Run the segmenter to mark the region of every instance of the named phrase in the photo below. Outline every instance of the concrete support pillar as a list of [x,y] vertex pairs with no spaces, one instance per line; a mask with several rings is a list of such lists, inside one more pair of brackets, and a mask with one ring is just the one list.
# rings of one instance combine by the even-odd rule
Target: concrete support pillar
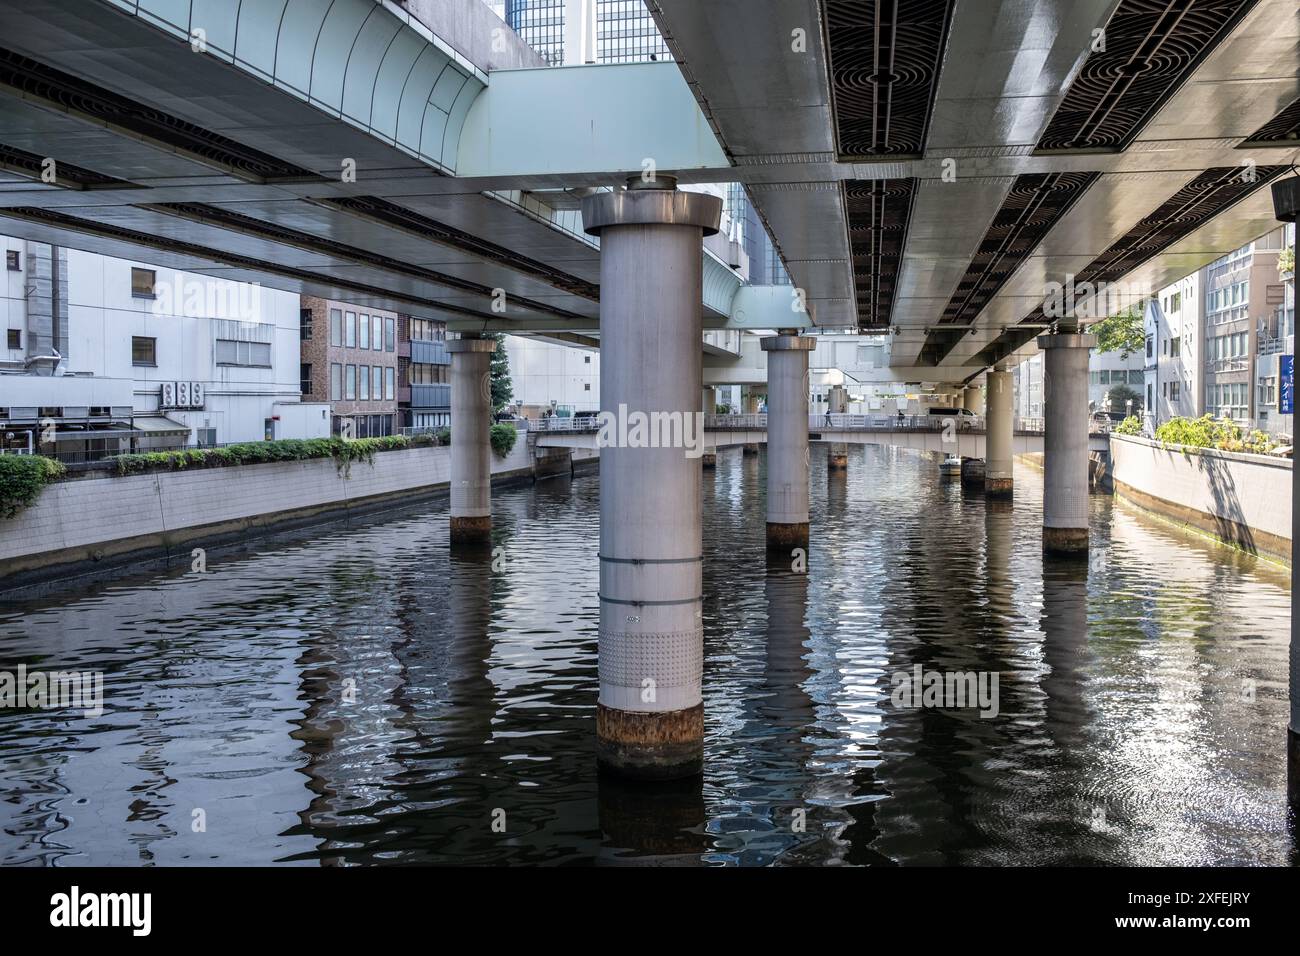
[[1000,370],[987,372],[986,456],[985,481],[985,495],[997,498],[1007,498],[1013,494],[1013,390],[1012,374],[1007,371]]
[[759,395],[755,393],[752,386],[747,392],[744,398],[744,414],[759,414]]
[[808,355],[815,347],[816,339],[790,331],[761,339],[761,348],[768,353],[767,474],[767,541],[769,548],[785,550],[807,546],[809,505],[808,442]]
[[1290,720],[1287,733],[1288,773],[1288,795],[1294,826],[1300,827],[1300,600],[1300,563],[1295,552],[1295,542],[1300,540],[1300,468],[1296,468],[1293,460],[1292,479],[1292,532],[1290,658],[1289,682]]
[[[693,455],[699,444],[660,442],[658,447],[601,447],[599,689],[596,727],[598,760],[604,769],[640,779],[668,779],[699,775],[703,761],[701,465]],[[661,174],[651,184],[631,179],[628,189],[592,195],[582,201],[585,230],[601,237],[601,412],[617,416],[619,408],[683,424],[676,434],[695,434],[702,427],[701,358],[702,236],[717,232],[722,201],[707,194],[678,192],[672,177]]]
[[1076,332],[1040,336],[1037,341],[1044,355],[1044,388],[1045,402],[1043,547],[1049,553],[1086,554],[1088,547],[1089,501],[1088,373],[1090,351],[1096,344],[1096,336]]
[[963,402],[962,407],[976,415],[984,416],[985,411],[985,404],[982,390],[976,386],[968,386],[963,393]]
[[[847,389],[842,385],[834,385],[828,390],[827,399],[827,412],[832,415],[847,413],[848,397]],[[827,461],[828,473],[847,470],[848,445],[844,443],[831,443],[828,448],[828,456]]]
[[452,543],[481,543],[490,539],[491,519],[490,470],[491,466],[489,435],[491,419],[490,360],[496,344],[492,339],[464,337],[447,342],[447,350],[451,355],[451,393],[452,439],[450,489],[450,536]]

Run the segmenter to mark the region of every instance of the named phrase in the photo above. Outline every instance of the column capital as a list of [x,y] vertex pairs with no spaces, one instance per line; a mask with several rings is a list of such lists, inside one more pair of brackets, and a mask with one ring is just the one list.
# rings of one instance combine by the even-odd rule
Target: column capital
[[1035,341],[1040,349],[1063,348],[1082,348],[1091,349],[1097,346],[1098,340],[1096,335],[1087,333],[1056,333],[1039,336]]
[[706,193],[686,192],[671,188],[637,188],[596,194],[582,199],[582,212],[585,233],[598,236],[605,227],[623,225],[675,225],[701,228],[705,236],[715,235],[719,230],[722,202],[719,197]]
[[491,353],[495,351],[497,342],[493,339],[475,338],[461,338],[452,340],[446,341],[446,350],[450,353]]
[[761,338],[760,343],[762,351],[814,351],[816,346],[816,337],[795,335],[779,334]]

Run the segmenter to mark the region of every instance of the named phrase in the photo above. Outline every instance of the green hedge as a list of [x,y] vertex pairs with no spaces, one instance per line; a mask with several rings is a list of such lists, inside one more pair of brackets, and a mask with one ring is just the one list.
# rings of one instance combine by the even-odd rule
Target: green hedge
[[1161,424],[1155,432],[1156,439],[1164,445],[1210,448],[1226,451],[1265,454],[1275,445],[1272,437],[1261,431],[1246,431],[1232,421],[1218,420],[1207,414],[1199,418],[1174,417]]
[[219,448],[153,452],[116,456],[118,474],[125,475],[161,470],[179,470],[326,458],[333,458],[341,470],[349,469],[353,461],[373,462],[374,453],[437,444],[435,438],[427,434],[411,437],[393,436],[350,440],[337,437],[313,439],[289,439],[234,444]]
[[0,518],[12,518],[20,511],[34,502],[46,484],[62,476],[66,470],[63,465],[55,460],[41,456],[0,454]]
[[1120,424],[1115,428],[1115,433],[1120,435],[1133,436],[1140,436],[1143,430],[1142,425],[1138,417],[1130,415],[1122,420]]
[[491,425],[489,437],[491,447],[498,456],[503,458],[507,456],[513,448],[517,439],[517,431],[514,425],[502,423]]

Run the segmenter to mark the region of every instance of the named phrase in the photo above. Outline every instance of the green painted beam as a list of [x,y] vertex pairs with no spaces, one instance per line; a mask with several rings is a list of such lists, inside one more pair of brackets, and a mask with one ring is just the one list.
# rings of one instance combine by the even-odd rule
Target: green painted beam
[[602,173],[613,174],[640,174],[649,160],[657,171],[727,169],[731,166],[675,62],[652,63],[618,64],[495,71],[470,108],[460,134],[456,171],[458,177],[504,177]]

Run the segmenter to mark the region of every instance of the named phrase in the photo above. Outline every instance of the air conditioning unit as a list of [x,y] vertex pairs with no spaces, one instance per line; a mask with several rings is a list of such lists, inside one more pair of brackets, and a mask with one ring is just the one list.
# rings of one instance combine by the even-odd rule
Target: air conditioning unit
[[160,407],[164,409],[202,409],[204,402],[204,387],[202,383],[194,382],[165,382],[161,384]]

